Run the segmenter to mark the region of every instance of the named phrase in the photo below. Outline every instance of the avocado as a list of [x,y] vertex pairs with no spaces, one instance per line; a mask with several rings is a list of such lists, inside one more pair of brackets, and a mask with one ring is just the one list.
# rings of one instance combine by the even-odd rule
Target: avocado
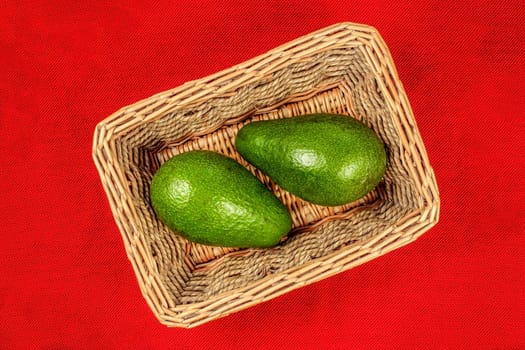
[[208,245],[228,247],[270,247],[276,245],[291,229],[292,221],[288,210],[271,191],[245,168],[229,157],[210,151],[191,151],[177,155],[166,162],[155,172],[150,187],[150,195],[151,203],[159,219],[171,229],[191,241]]
[[312,114],[289,118],[251,122],[240,129],[235,141],[236,149],[246,160],[262,171],[281,187],[306,201],[325,206],[334,206],[346,204],[362,197],[374,188],[380,181],[386,169],[386,154],[384,146],[374,131],[361,122],[349,116],[334,114]]

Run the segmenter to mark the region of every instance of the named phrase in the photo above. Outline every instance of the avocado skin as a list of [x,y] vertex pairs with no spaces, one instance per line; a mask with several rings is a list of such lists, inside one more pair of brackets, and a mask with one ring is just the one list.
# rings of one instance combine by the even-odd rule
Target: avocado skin
[[334,114],[311,114],[297,117],[253,122],[246,125],[239,131],[235,141],[236,150],[250,163],[261,170],[275,182],[286,190],[307,201],[324,206],[334,206],[346,204],[360,198],[369,192],[379,183],[385,172],[387,159],[384,146],[374,131],[359,121],[349,116]]
[[271,191],[245,168],[229,157],[210,151],[190,151],[176,156],[164,163],[155,173],[150,186],[150,197],[152,205],[159,219],[171,229],[189,240],[203,244],[216,246],[249,248],[268,247],[276,245],[284,235],[290,231],[292,223],[288,210]]

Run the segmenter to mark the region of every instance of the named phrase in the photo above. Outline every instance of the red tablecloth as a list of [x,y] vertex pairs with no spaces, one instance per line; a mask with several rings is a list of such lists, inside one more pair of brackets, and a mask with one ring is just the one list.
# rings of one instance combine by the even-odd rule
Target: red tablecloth
[[[0,349],[107,349],[116,348],[161,349],[284,348],[301,349],[400,348],[525,349],[525,117],[525,6],[522,0],[494,1],[369,1],[302,1],[156,2],[154,6],[138,3],[67,1],[8,1],[0,5],[0,214]],[[95,124],[124,105],[234,65],[309,32],[343,21],[371,24],[379,30],[390,49],[410,101],[438,181],[442,202],[440,223],[414,243],[344,273],[192,330],[166,328],[158,323],[142,297],[91,157],[92,136]]]

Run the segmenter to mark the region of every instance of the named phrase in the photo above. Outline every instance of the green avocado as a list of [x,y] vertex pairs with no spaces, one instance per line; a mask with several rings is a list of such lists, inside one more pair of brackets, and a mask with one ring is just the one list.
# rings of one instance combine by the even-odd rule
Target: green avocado
[[271,191],[245,168],[229,157],[210,151],[190,151],[176,156],[164,163],[154,175],[150,188],[150,197],[152,205],[159,219],[171,229],[189,240],[202,244],[227,247],[270,247],[276,245],[291,229],[292,221],[288,210]]
[[384,146],[374,131],[359,121],[349,116],[333,114],[312,114],[290,118],[252,122],[246,125],[239,131],[235,141],[235,145],[239,153],[248,161],[267,175],[284,189],[307,201],[324,206],[335,206],[345,204],[360,198],[372,190],[380,181],[386,169],[386,154]]

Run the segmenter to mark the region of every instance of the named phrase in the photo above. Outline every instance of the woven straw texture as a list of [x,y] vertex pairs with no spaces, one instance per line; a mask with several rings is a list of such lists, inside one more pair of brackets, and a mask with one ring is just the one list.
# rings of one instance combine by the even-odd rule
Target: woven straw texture
[[[300,38],[244,63],[208,77],[188,83],[121,109],[97,125],[94,137],[93,156],[143,295],[160,322],[168,326],[192,327],[226,315],[351,268],[411,242],[437,223],[439,215],[439,195],[435,179],[407,99],[386,46],[375,29],[364,25],[341,23]],[[328,112],[352,115],[374,129],[386,146],[388,157],[387,172],[377,188],[356,202],[338,207],[322,207],[305,202],[282,189],[240,157],[232,144],[241,126],[253,120],[286,118],[313,112]],[[271,249],[231,249],[194,244],[171,232],[156,218],[149,202],[149,184],[156,169],[173,155],[193,149],[213,150],[234,158],[246,167],[270,188],[291,211],[295,228],[282,243]]]

